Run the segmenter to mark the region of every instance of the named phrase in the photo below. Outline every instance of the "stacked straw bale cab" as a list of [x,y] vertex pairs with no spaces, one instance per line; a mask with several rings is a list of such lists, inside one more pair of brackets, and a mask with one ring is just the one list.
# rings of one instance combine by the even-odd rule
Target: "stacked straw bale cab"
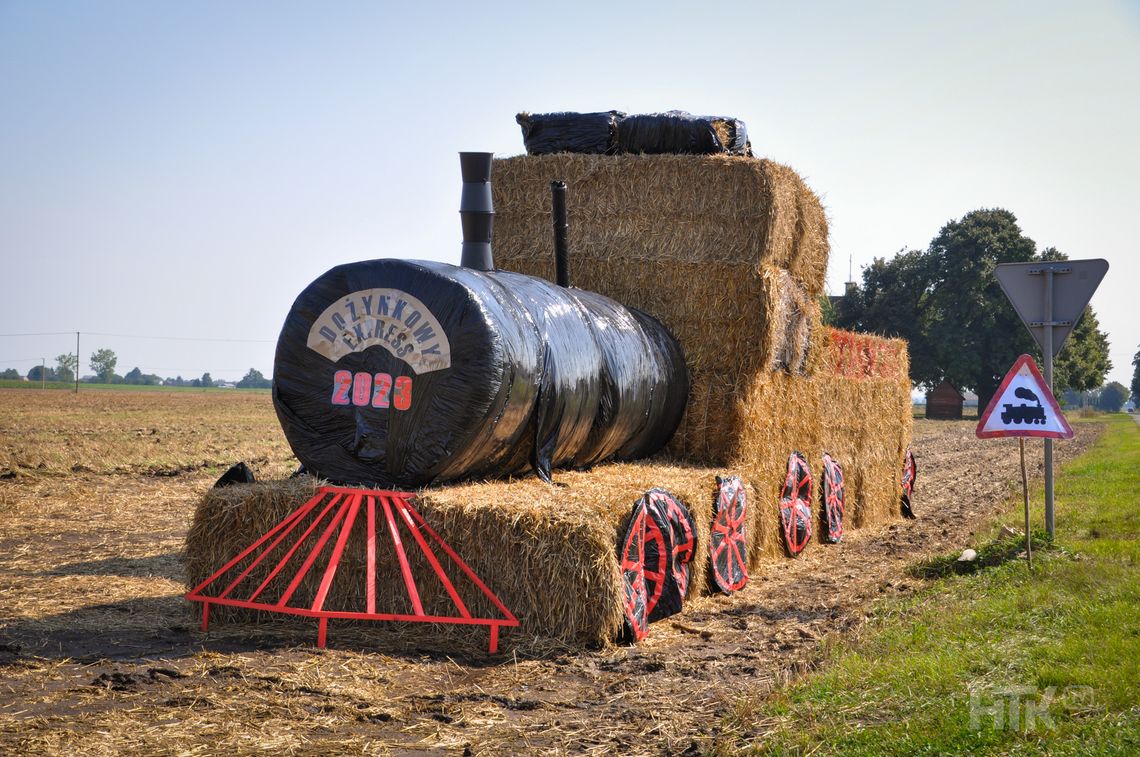
[[[846,481],[846,528],[867,526],[897,517],[903,456],[910,440],[911,410],[906,343],[823,328],[819,306],[828,256],[826,217],[818,199],[792,169],[770,161],[728,156],[554,155],[498,159],[494,168],[495,258],[498,267],[555,280],[551,248],[550,181],[566,180],[570,190],[571,283],[650,313],[669,327],[684,349],[691,379],[690,405],[665,459],[602,465],[590,471],[559,472],[557,489],[535,478],[424,488],[415,506],[520,620],[520,629],[503,631],[506,646],[540,645],[545,638],[573,644],[602,644],[614,639],[621,629],[623,589],[616,548],[634,502],[648,489],[662,487],[682,498],[699,528],[689,596],[707,591],[706,568],[716,475],[738,474],[748,483],[747,550],[751,567],[781,555],[777,503],[789,452],[797,449],[807,456],[818,484],[824,450],[843,464]],[[200,505],[187,539],[187,580],[193,586],[307,499],[314,484],[305,480],[239,486],[211,491]],[[328,602],[348,609],[359,604],[363,570],[350,543]],[[424,629],[419,626],[384,629],[415,644],[463,644],[469,629]],[[381,571],[379,604],[407,602],[395,563]],[[439,586],[422,585],[425,607],[449,610]],[[478,592],[466,592],[473,612],[492,612]],[[416,576],[431,575],[419,556],[412,555]],[[215,607],[221,618],[247,612]],[[812,507],[818,516],[818,489]]]
[[817,466],[823,451],[830,451],[846,467],[849,509],[856,527],[892,516],[897,508],[897,479],[910,432],[909,380],[905,343],[850,335],[823,329],[819,300],[824,288],[829,249],[826,217],[819,199],[792,169],[772,161],[739,156],[637,155],[605,156],[566,154],[502,158],[495,164],[496,260],[499,267],[553,279],[554,265],[550,250],[550,181],[568,182],[572,283],[649,312],[671,329],[682,345],[691,375],[690,405],[668,450],[677,458],[742,473],[752,485],[758,503],[751,557],[779,554],[777,520],[765,508],[777,498],[788,453],[798,448]]

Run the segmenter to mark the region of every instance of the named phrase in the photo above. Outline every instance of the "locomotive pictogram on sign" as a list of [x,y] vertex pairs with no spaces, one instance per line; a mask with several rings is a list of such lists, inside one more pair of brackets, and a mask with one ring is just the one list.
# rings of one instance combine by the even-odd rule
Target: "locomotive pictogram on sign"
[[1021,355],[1007,374],[980,418],[976,431],[977,438],[1017,436],[1060,438],[1072,438],[1074,432],[1067,422],[1032,358],[1028,355]]

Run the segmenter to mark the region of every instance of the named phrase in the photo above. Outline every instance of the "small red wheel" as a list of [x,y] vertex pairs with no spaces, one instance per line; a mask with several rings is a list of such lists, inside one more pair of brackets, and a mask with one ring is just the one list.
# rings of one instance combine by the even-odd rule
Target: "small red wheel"
[[805,549],[811,538],[812,530],[811,502],[812,496],[812,476],[806,459],[800,452],[794,451],[789,458],[787,474],[780,501],[780,516],[784,546],[791,557],[797,556]]
[[845,504],[845,482],[842,466],[826,452],[823,456],[823,479],[821,487],[821,496],[824,524],[828,543],[839,543],[843,536],[843,523]]
[[905,455],[901,483],[902,492],[900,499],[900,508],[902,515],[908,518],[915,518],[912,508],[912,498],[917,476],[917,468],[914,456],[912,450],[908,447]]
[[910,497],[913,493],[917,475],[917,469],[915,459],[912,451],[908,446],[905,456],[901,483],[904,494]]
[[728,594],[739,590],[747,584],[748,576],[745,541],[746,491],[740,478],[735,476],[725,477],[718,476],[713,505],[713,518],[709,551],[710,562],[714,582],[723,593]]
[[646,510],[643,500],[638,500],[633,509],[622,544],[620,568],[623,581],[624,635],[635,642],[645,638],[648,629],[647,592],[644,567],[646,526]]

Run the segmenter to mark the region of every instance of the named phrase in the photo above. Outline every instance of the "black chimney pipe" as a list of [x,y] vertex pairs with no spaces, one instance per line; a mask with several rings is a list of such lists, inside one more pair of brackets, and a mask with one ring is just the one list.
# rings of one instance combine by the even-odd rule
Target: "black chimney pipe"
[[567,186],[564,181],[555,181],[551,183],[552,201],[552,209],[556,270],[556,283],[562,287],[569,287],[568,247],[567,242],[568,226],[566,202]]
[[495,270],[491,244],[493,232],[494,214],[490,181],[493,152],[459,152],[463,182],[460,209],[463,237],[460,266],[485,271]]

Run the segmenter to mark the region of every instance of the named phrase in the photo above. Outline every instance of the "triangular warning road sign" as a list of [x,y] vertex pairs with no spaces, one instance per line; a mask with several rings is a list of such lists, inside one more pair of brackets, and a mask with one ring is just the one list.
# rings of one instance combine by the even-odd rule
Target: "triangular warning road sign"
[[980,417],[976,432],[977,438],[1022,437],[1073,438],[1074,434],[1031,356],[1022,354],[1007,374]]

